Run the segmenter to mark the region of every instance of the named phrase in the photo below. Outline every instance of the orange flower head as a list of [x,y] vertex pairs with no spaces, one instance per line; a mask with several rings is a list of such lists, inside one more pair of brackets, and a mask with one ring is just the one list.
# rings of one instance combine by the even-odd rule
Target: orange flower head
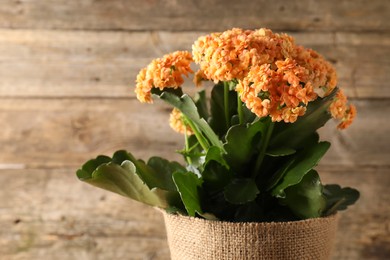
[[[295,122],[298,116],[302,116],[306,110],[305,106],[310,102],[317,98],[317,94],[314,92],[311,81],[309,81],[309,73],[307,69],[301,66],[293,58],[287,58],[283,60],[276,60],[274,64],[265,64],[252,66],[246,77],[240,81],[236,89],[240,95],[241,99],[251,111],[255,113],[258,117],[271,116],[273,121]],[[264,100],[268,100],[266,108],[263,103]]]
[[348,101],[342,90],[339,90],[333,100],[329,107],[329,111],[332,117],[341,121],[337,128],[340,129],[345,129],[351,125],[353,121],[356,116],[356,107],[353,105],[348,105]]
[[329,110],[333,118],[338,119],[342,119],[344,116],[347,110],[347,99],[342,90],[339,90],[333,100],[329,107]]
[[307,69],[308,73],[308,78],[317,94],[321,96],[321,97],[329,95],[337,85],[337,76],[334,67],[319,54],[313,50],[305,48],[301,46],[296,46],[296,55],[294,58],[299,65]]
[[199,70],[195,73],[193,81],[197,87],[200,87],[202,84],[202,80],[203,82],[206,78],[202,70]]
[[171,128],[177,132],[183,134],[192,135],[193,133],[192,129],[187,125],[186,124],[182,114],[178,109],[174,108],[170,115],[170,120],[169,120]]
[[349,108],[347,109],[345,114],[341,122],[337,127],[342,130],[348,128],[352,123],[356,116],[357,112],[356,107],[353,105],[349,105]]
[[136,84],[135,92],[137,95],[137,97],[141,102],[152,103],[151,90],[153,88],[158,88],[162,90],[165,88],[177,88],[181,86],[184,82],[183,75],[188,76],[189,73],[193,73],[190,67],[192,61],[192,55],[187,51],[177,51],[170,54],[163,56],[163,58],[159,58],[154,60],[145,68],[140,71],[137,77]]
[[286,35],[275,34],[270,29],[246,30],[235,28],[234,29],[219,33],[215,33],[200,37],[193,45],[193,53],[194,61],[199,64],[206,78],[215,82],[222,81],[229,81],[234,79],[241,80],[248,74],[252,66],[266,64],[273,64],[275,60],[290,57],[295,50],[292,38]]

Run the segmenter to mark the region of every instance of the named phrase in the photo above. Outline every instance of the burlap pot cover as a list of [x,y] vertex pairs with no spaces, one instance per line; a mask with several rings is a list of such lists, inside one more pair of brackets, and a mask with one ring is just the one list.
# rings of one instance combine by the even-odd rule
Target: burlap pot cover
[[199,259],[203,260],[248,259],[263,259],[270,260],[274,259],[289,260],[302,260],[306,259],[315,260],[329,259],[330,257],[337,227],[337,215],[321,218],[290,222],[250,223],[236,223],[217,221],[211,221],[198,218],[189,217],[170,214],[163,212],[167,232],[167,236],[172,260],[186,260]]

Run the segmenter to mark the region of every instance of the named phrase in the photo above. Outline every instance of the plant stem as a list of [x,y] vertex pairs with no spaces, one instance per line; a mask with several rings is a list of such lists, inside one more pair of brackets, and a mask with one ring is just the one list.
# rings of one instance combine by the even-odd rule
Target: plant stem
[[237,92],[237,108],[239,120],[240,125],[241,123],[242,125],[244,120],[243,118],[242,101],[239,94]]
[[230,124],[229,113],[229,86],[228,82],[223,81],[224,87],[224,110],[226,125],[226,129],[229,129]]
[[204,151],[207,151],[210,145],[209,145],[208,141],[204,136],[202,133],[193,122],[184,115],[186,122],[190,127],[194,133],[197,139],[202,147]]
[[188,164],[190,165],[192,164],[192,160],[191,159],[188,155],[190,149],[189,145],[188,136],[187,132],[185,131],[184,135],[185,141],[185,150],[186,154],[185,157]]
[[252,178],[255,179],[260,171],[260,169],[264,159],[268,145],[273,131],[274,125],[275,123],[271,121],[270,121],[266,130],[265,133],[264,137],[262,137],[262,142],[259,154],[257,158],[255,166],[253,171],[252,172]]

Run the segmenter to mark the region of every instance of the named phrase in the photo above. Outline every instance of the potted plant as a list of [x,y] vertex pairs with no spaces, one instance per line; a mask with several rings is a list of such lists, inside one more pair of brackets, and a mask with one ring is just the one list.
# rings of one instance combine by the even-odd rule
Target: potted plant
[[[159,98],[174,107],[169,120],[171,127],[184,135],[184,148],[178,152],[183,155],[184,163],[171,161],[158,157],[152,157],[146,162],[136,158],[128,151],[118,151],[112,157],[100,156],[85,163],[76,173],[79,179],[93,185],[119,194],[160,209],[164,215],[172,259],[325,259],[329,257],[337,221],[337,211],[345,209],[359,198],[359,193],[355,189],[322,184],[318,172],[314,169],[330,146],[329,142],[319,140],[317,130],[333,117],[340,121],[338,128],[345,129],[350,125],[356,114],[355,106],[348,104],[347,99],[337,85],[336,73],[331,64],[315,51],[296,44],[293,38],[285,34],[277,34],[268,29],[245,30],[235,28],[221,33],[213,33],[199,38],[192,46],[192,54],[187,51],[178,51],[154,60],[137,75],[135,92],[139,101],[153,104],[153,98]],[[194,62],[200,66],[194,77],[194,84],[199,85],[204,81],[214,82],[210,90],[200,88],[195,97],[190,97],[182,87],[185,77],[193,72],[190,65]]]

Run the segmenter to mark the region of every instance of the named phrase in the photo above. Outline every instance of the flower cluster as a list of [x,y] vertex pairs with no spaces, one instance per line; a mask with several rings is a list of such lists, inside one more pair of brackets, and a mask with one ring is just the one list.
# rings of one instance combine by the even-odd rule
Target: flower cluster
[[[235,28],[221,33],[213,33],[199,38],[192,46],[192,55],[185,51],[178,51],[155,60],[138,74],[136,90],[137,98],[142,102],[152,103],[151,90],[154,87],[159,89],[180,87],[183,82],[183,75],[188,76],[192,71],[189,64],[193,61],[199,65],[200,69],[195,74],[194,81],[198,86],[203,79],[215,82],[236,82],[235,88],[241,100],[258,118],[270,116],[273,122],[279,122],[292,123],[305,114],[307,105],[318,98],[327,96],[336,88],[337,78],[335,70],[331,64],[315,51],[295,44],[294,39],[286,34],[277,34],[268,29],[248,30]],[[341,121],[338,127],[343,130],[352,123],[356,113],[356,108],[348,103],[346,97],[339,91],[329,109],[331,116]]]
[[169,122],[172,129],[179,133],[188,135],[192,135],[193,133],[192,129],[186,124],[183,114],[176,108],[174,108],[171,113]]
[[136,87],[135,91],[137,95],[137,97],[141,102],[152,103],[151,90],[153,87],[161,89],[168,88],[178,88],[183,84],[184,80],[182,75],[188,76],[188,74],[192,72],[190,65],[193,60],[190,52],[184,51],[177,51],[166,55],[162,58],[156,59],[151,62],[147,67],[141,70],[137,77],[136,82]]
[[194,61],[200,65],[201,72],[207,80],[211,80],[215,82],[222,81],[238,80],[244,78],[248,73],[252,66],[269,63],[273,63],[278,59],[288,58],[293,50],[293,39],[285,34],[273,34],[271,30],[267,29],[261,29],[253,31],[235,28],[221,33],[215,33],[201,37],[192,45]]
[[259,117],[264,117],[270,115],[273,121],[282,121],[292,123],[296,121],[298,116],[302,116],[305,113],[307,104],[317,98],[317,94],[314,92],[312,84],[309,82],[302,86],[301,82],[303,82],[308,76],[307,70],[303,67],[298,65],[296,61],[287,58],[286,60],[276,61],[276,70],[271,69],[270,63],[252,67],[247,77],[240,81],[237,88],[241,94],[241,98],[248,108]]
[[339,129],[344,129],[348,127],[352,122],[354,119],[356,115],[356,108],[355,106],[351,104],[348,107],[347,103],[347,99],[343,92],[339,90],[329,108],[329,110],[333,118],[335,118],[341,120],[341,122],[338,126]]

